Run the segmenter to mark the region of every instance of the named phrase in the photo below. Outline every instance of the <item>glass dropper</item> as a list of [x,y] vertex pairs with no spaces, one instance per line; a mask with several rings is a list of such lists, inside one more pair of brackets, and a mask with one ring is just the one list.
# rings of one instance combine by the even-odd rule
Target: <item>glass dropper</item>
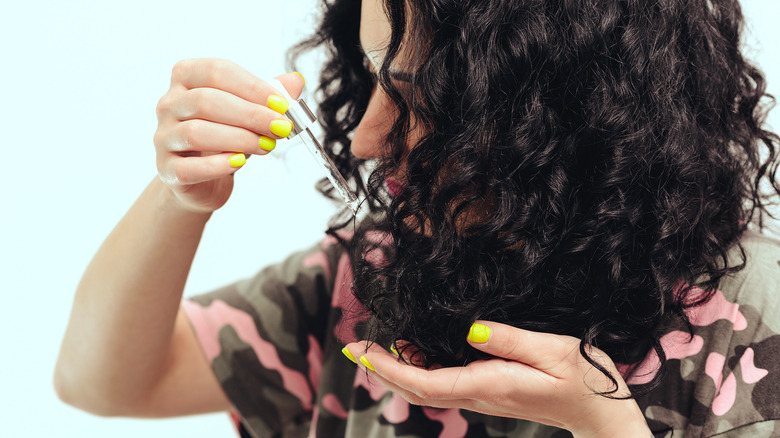
[[309,128],[317,119],[303,99],[293,99],[279,80],[273,79],[277,90],[281,92],[290,104],[285,116],[293,123],[293,128],[287,139],[300,138],[317,162],[322,166],[328,179],[344,201],[354,214],[357,214],[359,202],[356,196],[327,153]]

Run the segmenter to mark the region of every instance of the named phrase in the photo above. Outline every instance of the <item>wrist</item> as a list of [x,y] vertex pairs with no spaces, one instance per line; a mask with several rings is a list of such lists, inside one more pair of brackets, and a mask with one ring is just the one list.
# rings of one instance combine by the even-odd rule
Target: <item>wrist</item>
[[207,222],[214,211],[187,203],[167,185],[157,178],[152,181],[151,185],[156,195],[157,205],[160,211],[180,217],[185,220],[193,220],[197,222]]
[[573,438],[653,438],[654,435],[647,425],[646,420],[642,419],[639,421],[635,421],[631,423],[621,422],[618,424],[609,425],[600,430],[590,431],[586,433],[578,433],[572,432]]
[[604,403],[597,415],[592,415],[592,412],[587,415],[587,424],[582,424],[577,427],[569,429],[575,438],[643,438],[654,437],[648,426],[646,420],[639,407],[633,399],[625,400],[605,400],[613,403]]
[[208,221],[213,211],[204,207],[188,203],[170,187],[164,183],[158,177],[153,180],[152,184],[157,194],[158,206],[161,210],[178,215],[183,215],[196,220]]

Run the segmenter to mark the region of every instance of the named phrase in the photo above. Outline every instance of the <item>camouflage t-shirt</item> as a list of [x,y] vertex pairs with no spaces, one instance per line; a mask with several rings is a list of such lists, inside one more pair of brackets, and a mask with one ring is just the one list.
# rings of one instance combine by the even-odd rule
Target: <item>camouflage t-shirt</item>
[[[551,438],[572,436],[566,431],[526,421],[490,416],[459,409],[441,409],[411,405],[374,381],[341,354],[343,345],[357,340],[367,313],[350,292],[352,272],[348,256],[334,239],[328,238],[310,250],[296,253],[281,264],[264,269],[253,278],[183,302],[182,306],[191,322],[204,353],[223,388],[236,408],[242,434],[257,437],[339,437],[362,438],[399,437],[528,437]],[[655,437],[780,437],[780,243],[757,234],[746,234],[742,241],[747,254],[747,268],[723,280],[712,300],[688,313],[694,328],[693,339],[684,330],[670,329],[661,339],[668,361],[668,371],[658,388],[637,400]],[[633,389],[650,381],[657,370],[658,357],[652,352],[628,381]]]

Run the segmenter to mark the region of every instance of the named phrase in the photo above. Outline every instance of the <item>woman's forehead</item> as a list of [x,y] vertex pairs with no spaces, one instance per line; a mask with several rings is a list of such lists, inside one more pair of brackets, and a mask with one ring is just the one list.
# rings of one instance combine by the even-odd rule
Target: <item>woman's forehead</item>
[[391,27],[383,6],[383,0],[362,0],[360,26],[360,42],[364,52],[376,69],[382,65],[383,57],[391,37]]

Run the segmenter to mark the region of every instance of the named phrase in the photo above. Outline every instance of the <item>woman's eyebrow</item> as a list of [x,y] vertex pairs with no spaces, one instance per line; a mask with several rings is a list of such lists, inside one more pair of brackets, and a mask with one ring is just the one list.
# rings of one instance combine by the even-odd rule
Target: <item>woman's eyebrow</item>
[[411,83],[413,78],[413,74],[409,72],[402,71],[391,68],[387,71],[390,77],[399,81],[404,82]]
[[[389,67],[388,72],[389,76],[393,79],[403,82],[411,83],[413,78],[413,74],[409,72],[399,70],[393,67]],[[373,65],[372,58],[368,56],[362,44],[359,44],[358,46],[361,52],[366,59]]]

